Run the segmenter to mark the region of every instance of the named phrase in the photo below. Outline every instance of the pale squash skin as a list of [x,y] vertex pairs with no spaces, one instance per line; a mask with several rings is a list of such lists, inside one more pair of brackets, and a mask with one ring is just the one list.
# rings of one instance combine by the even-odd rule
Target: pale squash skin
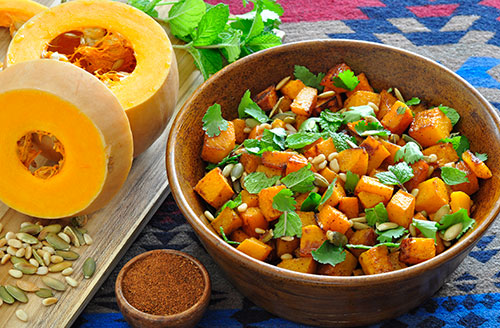
[[[179,85],[178,71],[174,51],[166,33],[156,21],[141,11],[131,6],[118,2],[106,0],[76,0],[51,8],[30,20],[30,24],[25,24],[14,37],[8,49],[6,65],[10,66],[21,62],[40,58],[48,43],[63,33],[90,27],[97,27],[118,33],[124,37],[131,43],[137,63],[135,70],[126,78],[108,87],[115,95],[124,109],[128,117],[134,138],[134,158],[145,151],[164,131],[175,108]],[[40,26],[47,27],[42,30]]]
[[[0,161],[0,200],[10,207],[20,212],[31,216],[50,219],[89,214],[105,206],[119,190],[127,178],[133,159],[133,142],[130,127],[126,116],[116,97],[98,80],[90,74],[68,63],[39,59],[10,67],[0,73],[0,101],[4,101],[0,107],[0,157],[4,160]],[[16,141],[26,133],[35,130],[47,131],[57,137],[64,147],[64,161],[56,175],[46,179],[33,176],[21,162],[16,152]]]

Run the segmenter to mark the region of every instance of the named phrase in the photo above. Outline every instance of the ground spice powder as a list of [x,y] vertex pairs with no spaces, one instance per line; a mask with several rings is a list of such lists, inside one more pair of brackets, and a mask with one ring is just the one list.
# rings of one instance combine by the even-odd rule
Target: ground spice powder
[[129,303],[137,309],[143,312],[155,315],[170,315],[182,312],[193,306],[201,297],[205,286],[202,274],[197,266],[188,259],[178,255],[158,252],[152,254],[133,264],[124,276],[122,284],[122,288],[124,296]]

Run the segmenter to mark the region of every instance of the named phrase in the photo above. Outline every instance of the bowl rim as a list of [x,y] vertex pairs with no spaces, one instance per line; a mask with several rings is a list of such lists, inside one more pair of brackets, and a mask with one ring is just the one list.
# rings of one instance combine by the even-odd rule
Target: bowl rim
[[[273,56],[285,52],[296,47],[307,49],[319,44],[367,46],[402,54],[424,62],[448,73],[466,87],[484,106],[499,131],[500,131],[500,116],[492,106],[471,84],[454,72],[442,65],[421,55],[393,46],[373,42],[345,39],[320,39],[316,40],[299,41],[282,45],[257,52],[241,59],[223,68],[198,87],[175,116],[168,138],[166,159],[167,173],[169,184],[175,200],[181,211],[200,238],[215,246],[236,265],[247,267],[262,274],[272,277],[289,279],[309,285],[337,285],[362,286],[375,283],[380,284],[398,280],[402,280],[417,276],[436,268],[460,254],[466,249],[476,243],[489,227],[500,212],[500,202],[497,201],[490,211],[473,231],[468,233],[449,249],[431,259],[415,265],[402,269],[379,274],[358,276],[332,276],[302,273],[280,268],[269,263],[257,260],[239,251],[225,242],[199,219],[189,204],[178,179],[175,159],[176,135],[182,123],[182,118],[191,102],[205,89],[216,83],[217,78],[236,67],[243,66],[261,56]],[[203,233],[204,239],[199,236]]]
[[[211,292],[211,284],[210,277],[207,270],[199,260],[184,252],[172,249],[155,249],[140,254],[128,261],[119,272],[115,282],[115,294],[119,305],[127,308],[131,312],[133,317],[145,319],[149,321],[155,321],[174,322],[193,315],[201,308],[208,304]],[[189,260],[198,267],[202,275],[205,287],[199,300],[189,308],[182,312],[170,315],[155,315],[143,312],[139,310],[129,303],[123,293],[122,285],[125,274],[133,264],[155,253],[164,253],[183,257]]]

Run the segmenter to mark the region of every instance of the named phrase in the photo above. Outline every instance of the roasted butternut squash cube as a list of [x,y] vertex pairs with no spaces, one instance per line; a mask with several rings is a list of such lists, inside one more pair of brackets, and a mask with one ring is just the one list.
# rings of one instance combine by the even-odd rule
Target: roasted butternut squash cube
[[290,173],[295,172],[308,165],[308,162],[306,157],[302,155],[298,154],[292,154],[291,158],[290,156],[286,165],[286,171],[285,175],[287,175]]
[[382,120],[384,116],[388,113],[394,104],[397,100],[393,95],[387,92],[387,90],[383,90],[380,94],[380,97],[379,110],[377,114],[377,119]]
[[254,100],[261,109],[265,111],[270,111],[274,107],[277,102],[278,99],[276,91],[274,85],[271,85],[263,91],[258,94],[257,95]]
[[356,197],[342,197],[339,202],[338,206],[339,210],[343,212],[349,219],[353,218],[358,217],[359,211],[359,205],[358,198]]
[[217,233],[221,234],[220,229],[222,227],[226,235],[230,235],[233,232],[238,229],[242,226],[242,221],[239,215],[233,210],[227,207],[211,222],[212,227],[217,231]]
[[230,199],[231,199],[234,194],[234,192],[231,186],[228,182],[226,178],[222,175],[222,171],[218,167],[213,169],[204,176],[197,184],[194,189],[206,202],[215,208],[219,208]]
[[348,70],[351,70],[349,66],[344,63],[343,63],[336,65],[330,69],[320,83],[320,85],[322,85],[329,89],[334,91],[337,93],[341,93],[349,91],[345,89],[336,87],[334,84],[333,79],[339,75],[341,73]]
[[324,140],[322,137],[320,138],[311,144],[304,147],[304,151],[303,155],[308,158],[311,157],[315,158],[318,154],[319,156],[316,145],[324,141]]
[[339,163],[340,171],[345,172],[350,171],[354,173],[359,175],[363,175],[367,173],[368,167],[368,154],[366,150],[362,148],[354,148],[352,149],[348,149],[341,151],[338,155],[337,159]]
[[416,114],[416,115],[409,129],[409,135],[420,143],[424,147],[428,147],[437,144],[439,140],[449,137],[452,127],[450,119],[438,108],[434,108]]
[[365,208],[372,208],[378,204],[384,202],[384,197],[380,195],[367,192],[359,192],[357,195],[358,198],[364,209]]
[[317,153],[320,154],[324,154],[327,158],[331,153],[336,152],[336,148],[331,137],[326,140],[322,141],[319,143],[315,145]]
[[301,257],[311,257],[311,251],[318,249],[323,243],[326,239],[325,232],[321,228],[316,225],[309,225],[302,228],[302,235],[300,239],[300,248],[299,253]]
[[415,197],[411,194],[404,191],[400,189],[392,198],[388,204],[386,208],[388,213],[389,220],[407,229],[412,221],[413,216],[415,209]]
[[245,120],[241,119],[235,119],[231,121],[233,123],[235,131],[235,138],[236,138],[235,142],[236,144],[240,144],[244,142],[244,140],[248,137],[248,133],[245,133],[244,130],[246,126]]
[[248,139],[256,139],[260,140],[262,137],[264,130],[266,130],[266,128],[262,125],[256,125],[251,131],[248,136]]
[[318,215],[318,225],[325,231],[331,230],[332,231],[337,231],[343,234],[350,228],[350,224],[346,215],[337,209],[329,205],[325,205],[320,211]]
[[333,266],[329,264],[320,264],[317,269],[317,273],[322,275],[339,276],[351,276],[358,263],[357,258],[348,251],[346,249],[346,257],[344,261]]
[[293,102],[290,107],[291,107],[292,112],[296,113],[297,115],[310,116],[313,110],[316,106],[317,98],[317,89],[315,88],[309,87],[305,86],[307,87],[302,88],[295,98]]
[[291,80],[285,84],[280,90],[282,94],[290,99],[294,100],[300,92],[302,89],[306,87],[304,83],[302,81],[298,80]]
[[395,163],[395,156],[398,150],[399,151],[401,148],[401,146],[395,144],[385,140],[381,139],[380,140],[381,144],[389,151],[390,155],[386,158],[385,162],[390,165],[394,165]]
[[297,202],[295,206],[296,211],[300,211],[302,205],[309,195],[308,191],[307,193],[303,193],[299,194],[295,197],[296,202]]
[[[436,250],[436,255],[438,255],[443,252],[444,252],[446,248],[443,241],[440,237],[439,234],[436,234],[436,240],[435,244]],[[417,236],[420,237],[424,237],[422,236]]]
[[261,157],[256,155],[251,154],[244,152],[240,157],[240,163],[244,166],[245,172],[250,173],[255,172],[257,168],[261,163]]
[[242,220],[242,230],[248,235],[252,237],[258,238],[260,235],[254,229],[259,228],[264,230],[268,230],[269,222],[265,218],[260,208],[256,207],[249,207],[246,211],[238,213]]
[[284,169],[273,168],[268,166],[262,165],[264,164],[259,164],[256,169],[256,172],[261,172],[265,173],[268,178],[275,176],[282,176],[283,174]]
[[[337,206],[341,199],[346,196],[345,190],[344,189],[339,181],[337,181],[341,179],[338,179],[335,184],[335,186],[331,195],[328,199],[319,209],[321,210],[322,206],[329,205],[333,207]],[[324,197],[326,193],[326,191],[325,191],[322,196]]]
[[[366,209],[364,202],[369,203],[373,202],[368,200],[367,194],[360,197],[360,193],[367,193],[380,196],[379,201],[372,206],[382,202],[386,205],[391,198],[393,193],[394,187],[383,184],[377,178],[366,176],[362,176],[358,182],[355,189],[355,196],[356,194]],[[370,197],[374,199],[376,197]],[[364,200],[361,199],[364,198]]]
[[360,255],[358,259],[364,273],[368,275],[383,273],[393,271],[394,269],[389,256],[388,248],[385,246],[378,246],[364,252]]
[[276,169],[283,170],[287,165],[288,161],[293,155],[293,153],[281,151],[267,151],[262,154],[262,164],[268,167]]
[[263,189],[258,193],[259,199],[259,206],[264,216],[268,221],[272,221],[278,218],[283,212],[277,210],[273,208],[272,203],[273,205],[273,197],[286,187],[283,184],[279,186],[275,186]]
[[417,187],[421,182],[425,181],[428,177],[429,169],[429,165],[424,160],[420,160],[410,165],[413,169],[414,177],[404,184],[406,188],[410,191]]
[[248,207],[257,207],[259,203],[258,202],[258,195],[256,194],[251,194],[246,190],[245,189],[241,191],[241,193],[242,203],[246,203]]
[[[373,92],[373,89],[369,83],[369,82],[365,74],[363,73],[361,73],[356,76],[358,78],[359,82],[357,86],[352,91],[348,91],[346,94],[348,98],[349,97],[352,96],[355,92],[364,91],[368,91]],[[345,106],[346,108],[348,107],[346,106]]]
[[404,103],[400,101],[396,101],[391,108],[389,112],[385,115],[381,121],[381,124],[387,129],[393,133],[399,135],[403,133],[413,121],[413,114],[410,108]]
[[364,105],[368,105],[369,101],[376,105],[378,105],[380,101],[380,95],[376,93],[369,91],[357,91],[352,94],[352,95],[348,97],[344,103],[344,107],[347,108],[360,106]]
[[438,157],[436,163],[440,168],[446,164],[451,162],[455,162],[459,159],[457,154],[451,143],[440,143],[424,149],[422,153],[426,156],[431,156],[429,155],[434,154]]
[[280,238],[279,238],[277,239],[276,240],[276,252],[278,257],[280,257],[284,254],[293,254],[295,250],[299,247],[300,243],[300,239],[296,238],[290,241],[285,241]]
[[454,213],[461,209],[466,209],[468,214],[470,215],[471,202],[471,198],[465,193],[461,191],[455,191],[450,194],[450,205],[452,213]]
[[237,248],[240,251],[258,260],[264,261],[272,251],[272,247],[253,237],[243,241]]
[[394,269],[395,270],[397,270],[402,269],[407,267],[407,265],[399,260],[400,253],[398,250],[397,252],[391,253],[389,254],[389,258]]
[[243,230],[239,229],[238,229],[234,231],[229,235],[230,240],[238,242],[242,242],[246,239],[250,238],[250,236],[246,234]]
[[[373,246],[377,243],[377,239],[376,241],[377,236],[373,228],[366,228],[368,229],[363,229],[354,231],[352,235],[348,238],[350,244],[356,245],[360,245]],[[367,250],[361,249],[351,249],[352,254],[356,256],[357,258],[362,253],[366,251]]]
[[418,185],[419,192],[416,198],[415,209],[418,211],[425,211],[428,213],[434,213],[440,208],[445,205],[449,204],[449,196],[447,188],[444,182],[440,178],[436,177],[430,179],[423,182]]
[[221,132],[218,136],[210,137],[205,133],[204,136],[204,142],[201,155],[202,159],[208,162],[214,163],[218,163],[225,157],[234,149],[236,140],[235,129],[233,122],[228,122],[228,126],[227,130]]
[[333,171],[328,167],[326,167],[318,172],[330,183],[332,183],[335,178],[337,178],[337,182],[338,181],[342,183],[344,181],[339,178],[338,174]]
[[298,130],[299,130],[303,122],[307,120],[309,118],[308,116],[300,115],[296,115],[295,127],[297,131]]
[[452,191],[462,191],[470,195],[474,194],[479,188],[478,180],[476,175],[474,173],[465,162],[461,161],[454,166],[458,169],[462,171],[467,173],[466,177],[469,181],[463,183],[451,186]]
[[289,98],[289,97],[285,95],[281,98],[283,98],[279,104],[278,107],[279,110],[281,110],[281,112],[285,112],[290,111],[290,107],[292,102],[293,102],[293,99]]
[[313,274],[316,272],[316,268],[317,264],[312,257],[303,257],[301,258],[287,259],[281,261],[277,266],[281,268],[286,269],[293,271],[305,273]]
[[304,227],[310,225],[315,225],[317,224],[316,221],[315,213],[313,212],[298,211],[295,213],[297,213],[302,223],[302,227]]
[[378,168],[386,158],[390,156],[389,151],[377,140],[371,136],[368,136],[360,145],[361,148],[365,149],[369,156],[367,172],[371,172],[373,170]]
[[400,252],[399,259],[400,261],[411,265],[420,263],[432,258],[436,255],[436,251],[435,242],[433,238],[406,238],[401,242],[400,247]]
[[490,170],[484,162],[479,159],[469,150],[466,150],[462,155],[462,159],[472,171],[478,178],[487,179],[491,178],[492,176],[491,170]]

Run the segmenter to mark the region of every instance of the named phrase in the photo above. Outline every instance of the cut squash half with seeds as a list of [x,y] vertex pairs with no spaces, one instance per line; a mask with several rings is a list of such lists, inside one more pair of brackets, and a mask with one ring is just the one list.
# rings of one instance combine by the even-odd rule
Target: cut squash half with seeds
[[109,202],[126,180],[133,158],[133,142],[129,123],[121,105],[113,94],[92,75],[68,63],[38,59],[10,67],[0,73],[0,200],[10,207],[22,213],[39,218],[59,218],[87,214],[98,210]]
[[75,0],[52,8],[34,17],[18,31],[11,42],[7,55],[6,66],[29,60],[41,58],[69,62],[99,78],[115,95],[123,107],[129,119],[134,139],[134,155],[137,156],[147,149],[163,132],[175,108],[179,82],[176,61],[172,46],[165,31],[156,21],[141,11],[131,6],[118,2],[106,0]]
[[11,36],[27,21],[32,17],[37,14],[48,9],[44,6],[34,1],[28,0],[0,0],[0,27],[9,28]]

